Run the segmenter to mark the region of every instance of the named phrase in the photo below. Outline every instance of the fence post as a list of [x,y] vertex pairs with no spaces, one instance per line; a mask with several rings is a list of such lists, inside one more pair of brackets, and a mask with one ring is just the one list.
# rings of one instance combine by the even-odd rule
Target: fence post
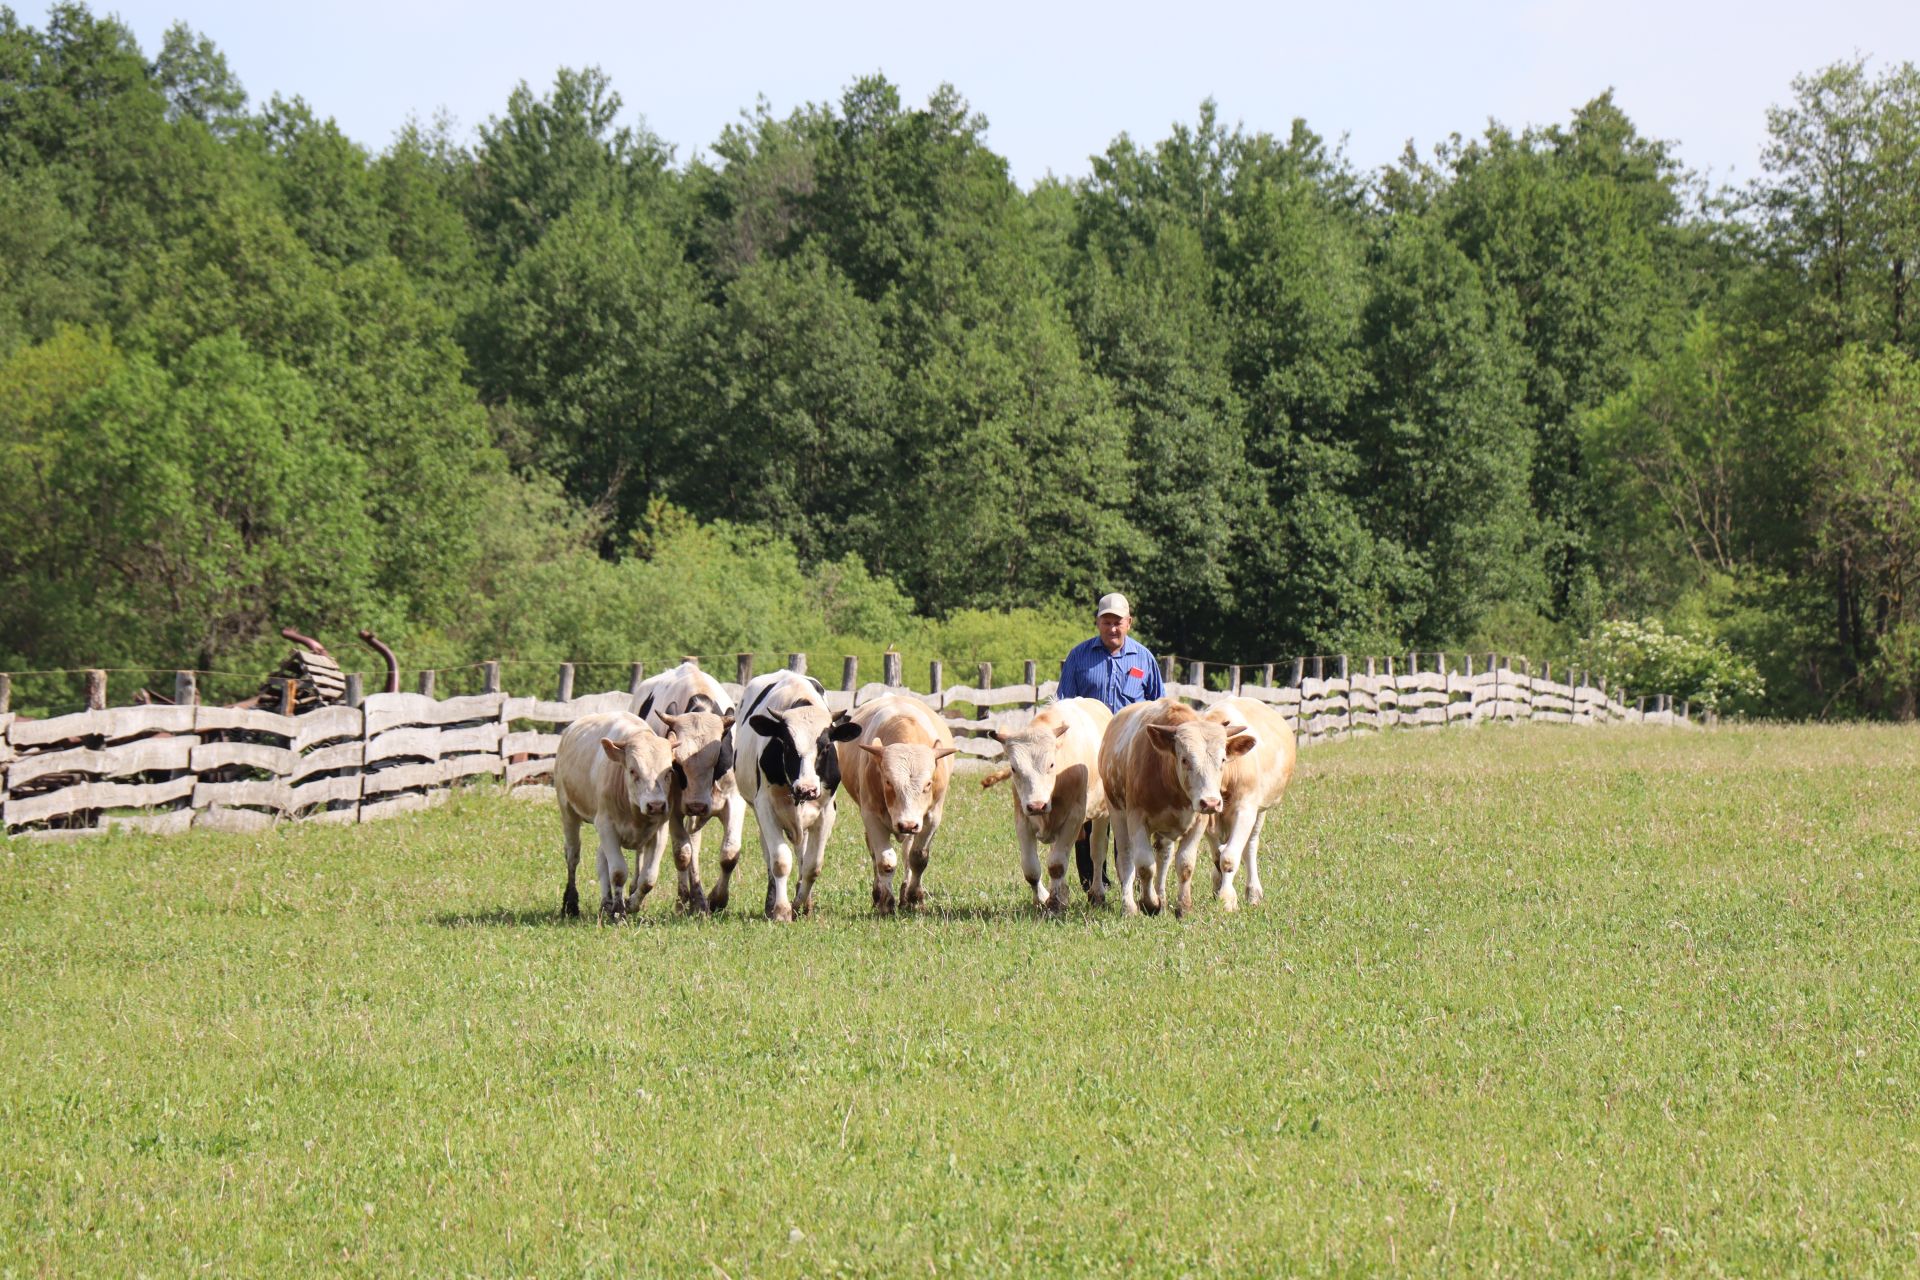
[[10,709],[12,678],[9,673],[0,673],[0,714],[6,714]]
[[1305,659],[1297,656],[1292,663],[1292,669],[1289,681],[1289,686],[1297,688],[1301,686],[1305,677]]
[[[290,679],[280,679],[275,682],[277,689],[277,712],[283,716],[290,716],[294,715],[297,681]],[[426,684],[430,684],[430,680],[422,680]],[[429,672],[422,676],[431,676]]]
[[807,654],[803,652],[792,652],[788,656],[787,666],[790,671],[804,676],[807,671]]
[[107,679],[105,670],[93,669],[85,672],[85,688],[86,710],[102,710],[106,707],[107,687]]
[[1272,689],[1275,670],[1275,663],[1270,662],[1263,665],[1261,681],[1263,687]]
[[435,696],[436,672],[431,669],[424,669],[419,673],[418,688],[419,693],[423,696],[431,698]]
[[1189,662],[1189,678],[1191,683],[1204,692],[1205,688],[1205,671],[1206,665],[1204,661],[1196,659]]
[[976,703],[975,719],[986,720],[989,714],[983,692],[992,686],[993,665],[989,662],[980,662],[978,666],[978,686],[983,695]]
[[558,670],[558,681],[556,695],[556,700],[562,702],[570,701],[573,696],[575,670],[573,663],[560,663]]
[[497,660],[490,660],[482,663],[483,679],[483,694],[495,694],[501,691],[500,677],[501,663]]
[[852,694],[857,690],[858,666],[858,657],[853,655],[844,655],[843,660],[843,676],[842,685],[843,691]]
[[901,682],[901,655],[895,651],[889,651],[882,654],[882,683],[890,688],[899,686]]
[[1489,670],[1492,674],[1492,701],[1493,709],[1490,718],[1497,721],[1500,715],[1500,657],[1498,653],[1489,653]]
[[347,706],[351,708],[360,708],[364,701],[364,679],[361,673],[354,672],[347,675],[345,697]]
[[1175,655],[1170,653],[1162,656],[1161,661],[1161,672],[1163,683],[1174,683],[1177,679],[1177,660]]
[[698,669],[700,662],[699,655],[683,655],[682,659],[683,663],[689,664]]
[[1037,664],[1035,660],[1029,659],[1024,661],[1023,672],[1023,683],[1029,686],[1032,691],[1032,701],[1036,706],[1038,702],[1037,681]]
[[929,674],[930,692],[936,699],[936,705],[943,705],[944,701],[943,665],[941,660],[935,659],[929,662]]
[[[176,672],[174,687],[174,702],[178,705],[188,706],[197,704],[198,699],[195,672],[183,670]],[[4,711],[4,706],[0,706],[0,711]]]
[[737,653],[736,658],[736,682],[744,686],[752,680],[754,674],[755,656],[751,653]]
[[630,664],[629,696],[637,696],[645,679],[645,666],[643,662],[635,661]]

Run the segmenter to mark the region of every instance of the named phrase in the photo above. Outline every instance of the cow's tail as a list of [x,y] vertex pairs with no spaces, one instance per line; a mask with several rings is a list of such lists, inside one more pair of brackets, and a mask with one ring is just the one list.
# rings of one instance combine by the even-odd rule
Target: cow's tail
[[1008,780],[1011,776],[1011,768],[1003,767],[983,776],[980,784],[983,789],[992,787],[1001,782]]

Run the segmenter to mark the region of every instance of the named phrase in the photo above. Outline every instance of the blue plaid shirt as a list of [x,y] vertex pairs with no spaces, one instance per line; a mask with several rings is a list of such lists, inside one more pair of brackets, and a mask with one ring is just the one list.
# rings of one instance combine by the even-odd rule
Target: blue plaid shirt
[[1085,697],[1096,699],[1115,712],[1130,704],[1161,698],[1163,692],[1160,669],[1152,654],[1142,645],[1128,637],[1117,654],[1109,654],[1099,637],[1095,636],[1075,647],[1063,661],[1056,698]]

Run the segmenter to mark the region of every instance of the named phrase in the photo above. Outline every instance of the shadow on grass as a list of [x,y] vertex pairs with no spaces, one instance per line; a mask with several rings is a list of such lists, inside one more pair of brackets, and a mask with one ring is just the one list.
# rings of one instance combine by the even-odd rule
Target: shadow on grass
[[[646,912],[623,919],[618,925],[602,925],[597,915],[586,910],[577,920],[564,917],[556,907],[499,907],[440,913],[432,922],[443,928],[647,928],[661,926],[711,926],[726,924],[768,925],[759,909],[744,913],[731,909],[713,916],[699,916],[677,909],[670,912]],[[879,917],[864,907],[824,908],[815,919],[836,924],[868,924],[884,928],[918,921],[930,924],[995,923],[1054,925],[1083,921],[1102,915],[1076,902],[1064,915],[1049,915],[1036,910],[1029,901],[1019,900],[944,904],[931,900],[918,911],[903,911],[891,917]],[[805,930],[810,918],[803,918],[786,927]]]

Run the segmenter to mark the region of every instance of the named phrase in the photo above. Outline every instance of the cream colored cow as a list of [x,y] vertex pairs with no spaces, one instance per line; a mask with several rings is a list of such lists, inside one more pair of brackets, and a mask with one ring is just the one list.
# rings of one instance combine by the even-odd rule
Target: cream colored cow
[[1243,858],[1247,870],[1247,905],[1259,905],[1263,895],[1258,862],[1259,846],[1268,810],[1277,805],[1295,773],[1297,758],[1295,735],[1283,715],[1271,705],[1251,698],[1228,698],[1209,707],[1204,719],[1220,724],[1231,735],[1236,733],[1253,738],[1253,747],[1227,757],[1220,780],[1222,808],[1208,823],[1208,838],[1215,856],[1215,896],[1226,912],[1237,908],[1234,875]]
[[[674,744],[674,777],[669,807],[680,902],[695,913],[724,910],[729,897],[731,878],[740,858],[746,804],[737,787],[733,745],[734,703],[719,682],[689,661],[642,682],[634,697],[633,710],[659,734],[672,736]],[[709,894],[702,885],[699,858],[706,824],[718,814],[723,828],[719,882]]]
[[942,819],[955,748],[950,731],[940,717],[915,698],[889,694],[854,710],[850,718],[862,730],[856,739],[836,744],[836,753],[845,789],[859,807],[874,870],[872,901],[877,914],[890,915],[897,904],[892,882],[897,863],[893,840],[898,835],[908,874],[898,902],[912,908],[924,903],[923,877],[930,858],[930,846]]
[[[1100,743],[1113,714],[1098,699],[1070,698],[1046,706],[1021,730],[997,731],[993,736],[1004,745],[1013,786],[1013,821],[1021,854],[1021,870],[1040,908],[1058,913],[1066,907],[1068,895],[1066,872],[1083,822],[1093,822],[1092,848],[1105,850],[1108,824],[1106,795],[1098,769]],[[1097,904],[1105,900],[1104,856],[1100,872],[1088,895]],[[1039,846],[1047,846],[1047,888],[1041,888]]]
[[[601,914],[610,920],[638,908],[655,883],[668,835],[669,786],[673,766],[672,745],[636,717],[622,713],[604,713],[577,718],[561,735],[552,776],[561,817],[567,872],[562,914],[579,916],[576,876],[582,822],[591,822],[597,834]],[[629,878],[624,848],[634,848],[640,861],[637,889],[623,896]]]

